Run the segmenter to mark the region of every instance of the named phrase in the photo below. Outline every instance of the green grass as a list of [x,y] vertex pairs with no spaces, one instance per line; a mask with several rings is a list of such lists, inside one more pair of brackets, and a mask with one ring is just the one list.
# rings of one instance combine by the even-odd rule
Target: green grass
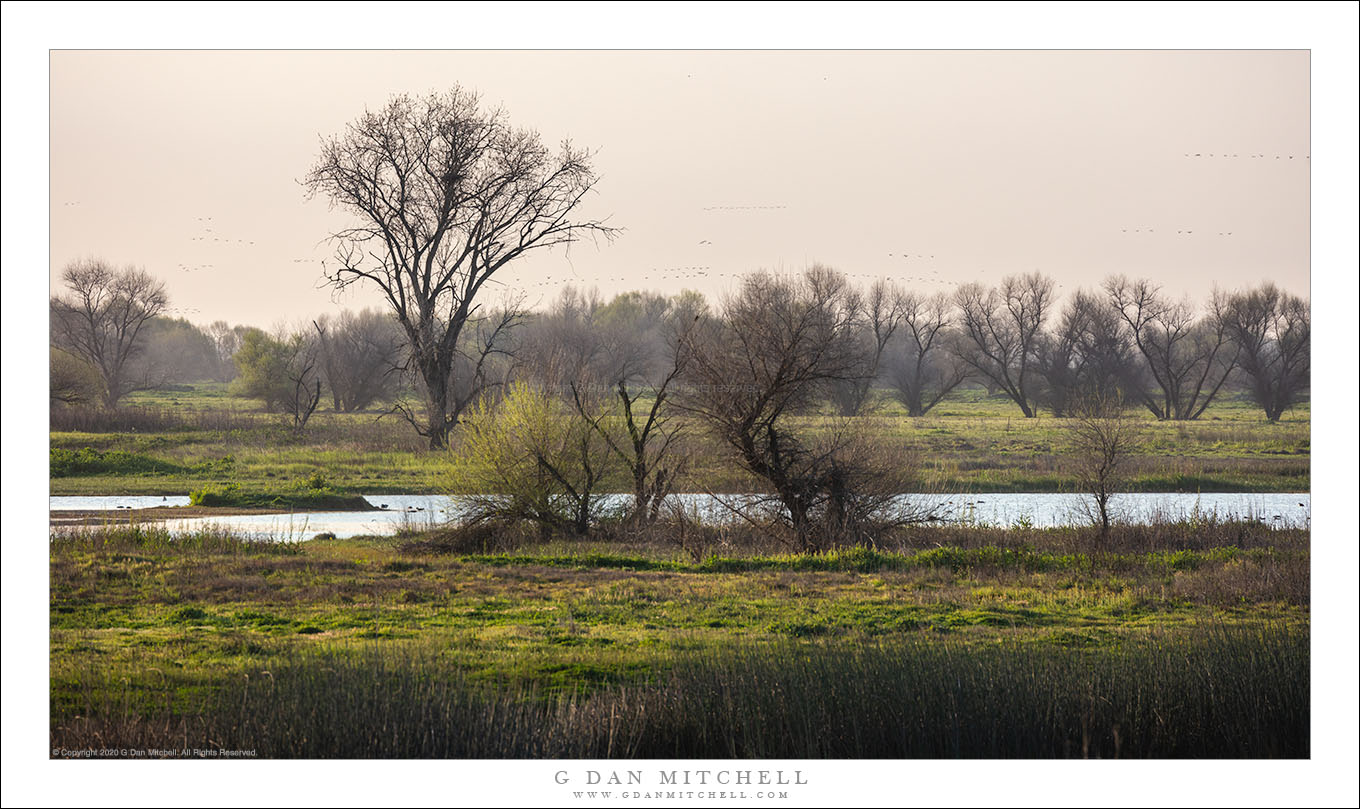
[[[545,686],[491,687],[449,664],[434,643],[391,642],[364,650],[298,650],[246,669],[214,690],[174,670],[137,678],[157,684],[155,695],[103,668],[80,669],[62,678],[82,713],[54,717],[50,741],[54,748],[248,749],[263,757],[644,758],[1147,758],[1308,757],[1309,751],[1308,634],[1277,627],[1246,629],[1212,626],[1179,635],[1151,632],[1098,651],[1073,645],[975,644],[908,637],[856,645],[792,641],[685,652],[666,671],[617,673],[589,663],[562,664],[543,671]],[[591,689],[552,688],[558,673]]]
[[[1097,549],[1076,529],[1023,532],[951,528],[944,547],[802,555],[732,552],[698,561],[663,543],[555,542],[502,554],[459,555],[421,552],[416,542],[377,538],[280,544],[252,542],[211,530],[178,538],[155,526],[136,525],[52,534],[50,617],[53,745],[74,749],[93,734],[149,742],[159,733],[203,732],[224,744],[250,728],[269,755],[524,755],[550,750],[576,755],[871,755],[1015,755],[1035,737],[1049,740],[1030,755],[1075,755],[1093,740],[1080,741],[1081,694],[1099,693],[1134,712],[1178,698],[1176,689],[1211,687],[1193,721],[1171,734],[1135,744],[1126,724],[1122,743],[1110,736],[1124,708],[1110,708],[1095,755],[1138,755],[1301,755],[1296,725],[1231,746],[1202,724],[1213,711],[1289,706],[1297,724],[1297,689],[1306,689],[1306,643],[1309,621],[1307,532],[1255,528],[1235,546],[1208,546],[1233,535],[1223,525],[1198,538],[1191,526],[1117,537],[1128,548],[1160,543],[1145,550]],[[878,705],[943,660],[956,675],[1051,718],[1017,725],[1011,742],[985,736],[951,749],[936,735],[918,732],[910,743],[861,728],[870,748],[843,739],[823,748],[805,733],[789,748],[762,747],[753,736],[732,737],[734,724],[775,721],[752,693],[713,714],[714,727],[696,730],[678,716],[707,711],[728,686],[798,668],[787,688],[850,705]],[[555,747],[536,735],[487,738],[470,748],[474,736],[427,736],[424,741],[379,742],[364,730],[376,711],[479,722],[488,700],[505,712],[530,703],[550,712],[522,716],[525,725],[571,736],[557,711],[651,706],[640,727],[669,715],[630,746],[615,749],[580,727],[582,746]],[[1301,683],[1252,679],[1264,663],[1304,667]],[[851,684],[865,676],[884,677],[874,690],[816,693],[815,682]],[[900,707],[910,722],[923,721],[948,706],[929,700]],[[229,707],[241,703],[280,719],[272,729],[251,724]],[[1111,679],[1119,671],[1146,672],[1151,685],[1134,689]],[[1031,702],[1017,697],[1011,677],[1043,686]],[[320,731],[314,710],[350,717]],[[898,669],[886,661],[906,649],[913,663]],[[664,753],[672,730],[689,741]],[[1199,655],[1207,668],[1187,670],[1184,661]]]
[[[184,494],[207,485],[235,482],[248,489],[265,490],[318,471],[348,491],[359,493],[437,493],[443,490],[448,458],[442,453],[430,451],[405,421],[378,413],[318,413],[302,437],[294,436],[278,417],[260,411],[257,403],[231,398],[219,384],[204,384],[190,392],[133,394],[128,405],[161,408],[190,420],[182,428],[132,432],[51,432],[51,448],[62,453],[129,453],[160,470],[156,475],[130,469],[71,473],[53,461],[51,494]],[[925,417],[911,419],[886,395],[872,425],[884,450],[921,459],[925,485],[954,491],[1045,492],[1072,490],[1064,459],[1066,420],[1043,416],[1025,420],[1008,401],[965,390],[948,399]],[[1225,491],[1264,492],[1308,491],[1310,487],[1310,410],[1305,403],[1272,425],[1248,402],[1224,398],[1195,422],[1160,422],[1141,412],[1149,437],[1143,452],[1132,460],[1132,491]],[[696,491],[751,491],[759,483],[735,467],[725,450],[700,430],[693,431],[696,455],[684,487]],[[812,432],[828,429],[833,418],[815,414],[796,417],[797,426]],[[608,484],[613,490],[628,490],[621,476]],[[221,430],[209,414],[223,412]]]

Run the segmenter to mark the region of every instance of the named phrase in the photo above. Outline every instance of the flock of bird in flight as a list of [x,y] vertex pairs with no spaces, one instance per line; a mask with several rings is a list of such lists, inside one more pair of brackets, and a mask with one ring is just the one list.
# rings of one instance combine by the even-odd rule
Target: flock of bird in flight
[[[716,270],[710,265],[652,267],[633,275],[596,276],[596,282],[626,282],[681,279],[737,278],[747,274],[746,270],[732,271]],[[212,216],[201,216],[194,219],[204,226],[198,234],[190,237],[190,241],[241,247],[255,246],[256,242],[250,239],[229,237],[209,226],[214,221]],[[898,280],[957,286],[961,282],[941,277],[938,268],[926,273],[916,276],[900,276],[896,273],[846,273],[852,277],[875,279],[894,278]],[[763,204],[759,205],[713,205],[701,207],[703,212],[728,212],[782,210],[790,207],[785,204]],[[1186,152],[1183,157],[1189,159],[1270,159],[1272,155],[1257,154]],[[525,289],[546,287],[581,279],[578,274],[574,279],[549,275],[541,281],[525,284],[508,283],[492,279],[504,286]],[[933,254],[887,253],[889,258],[917,261],[936,260]],[[217,268],[215,263],[188,264],[181,263],[175,268],[185,273]],[[1121,228],[1123,234],[1157,234],[1158,229],[1150,227]],[[198,314],[200,309],[183,307],[166,310],[175,314]],[[1273,160],[1295,160],[1297,156],[1309,161],[1311,155],[1274,155]],[[1175,235],[1185,237],[1197,235],[1195,230],[1184,228],[1175,231]],[[315,263],[315,258],[292,258],[291,264]],[[64,208],[82,205],[81,201],[73,200],[61,203]],[[1234,237],[1234,231],[1216,231],[1213,236]],[[705,238],[697,243],[699,247],[712,247],[714,242]],[[1160,232],[1169,235],[1171,231],[1168,227]],[[1209,235],[1209,231],[1200,231],[1200,235]]]
[[[1211,153],[1183,153],[1184,158],[1199,159],[1234,159],[1242,157],[1238,153],[1229,154],[1225,153],[1221,154]],[[1250,154],[1245,156],[1250,159],[1266,159],[1269,155],[1261,154]],[[1287,159],[1291,160],[1295,159],[1295,155],[1277,155],[1273,155],[1275,160]],[[1303,155],[1302,159],[1310,159],[1310,155]]]

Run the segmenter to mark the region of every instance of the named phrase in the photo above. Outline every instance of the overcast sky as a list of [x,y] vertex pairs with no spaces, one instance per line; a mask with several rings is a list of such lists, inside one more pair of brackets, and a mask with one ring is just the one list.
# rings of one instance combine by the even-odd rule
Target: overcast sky
[[862,278],[888,276],[926,291],[1033,269],[1052,275],[1067,291],[1117,273],[1151,277],[1174,293],[1203,298],[1214,284],[1232,287],[1271,279],[1304,295],[1309,289],[1309,53],[1284,51],[542,51],[502,52],[294,51],[53,51],[50,58],[50,280],[71,260],[92,256],[143,266],[167,281],[173,306],[196,323],[220,319],[264,326],[378,301],[369,293],[335,299],[320,283],[327,235],[348,220],[320,199],[308,202],[298,182],[316,157],[319,140],[398,92],[425,93],[461,84],[554,144],[564,138],[595,150],[600,182],[581,212],[624,229],[615,241],[527,259],[498,275],[505,288],[527,288],[530,304],[547,304],[566,282],[611,293],[633,288],[719,292],[744,272],[822,262]]

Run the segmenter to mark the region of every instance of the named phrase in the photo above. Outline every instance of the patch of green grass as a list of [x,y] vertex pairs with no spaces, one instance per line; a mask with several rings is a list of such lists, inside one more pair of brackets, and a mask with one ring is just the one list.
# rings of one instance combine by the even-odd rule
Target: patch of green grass
[[237,484],[211,485],[192,490],[189,495],[191,505],[212,507],[281,508],[324,510],[371,510],[375,508],[363,496],[349,494],[330,486],[328,481],[318,471],[291,487],[263,490],[246,490]]
[[[51,476],[52,494],[181,494],[213,484],[237,483],[245,490],[266,491],[319,470],[346,491],[361,493],[442,493],[447,475],[447,454],[431,451],[406,423],[374,413],[317,413],[302,436],[295,435],[274,416],[259,412],[258,403],[232,399],[220,385],[197,385],[193,392],[135,394],[128,403],[184,414],[184,427],[118,432],[51,432],[51,447],[60,451],[129,452],[163,465],[159,474],[109,471],[97,475]],[[923,459],[923,485],[954,491],[982,492],[1071,491],[1073,482],[1064,462],[1067,420],[1045,414],[1026,420],[1008,401],[973,390],[959,391],[922,418],[910,418],[882,390],[872,429],[884,451]],[[1275,424],[1267,423],[1258,409],[1241,399],[1219,398],[1199,421],[1165,423],[1140,412],[1148,436],[1142,452],[1131,461],[1133,491],[1308,491],[1310,484],[1310,408],[1304,403]],[[736,467],[726,449],[702,429],[694,429],[691,488],[730,492],[758,490],[760,483]],[[793,427],[814,434],[831,429],[836,420],[825,413],[791,417]],[[627,492],[630,483],[622,475],[604,482],[607,489]],[[222,428],[210,417],[216,407],[223,410]]]

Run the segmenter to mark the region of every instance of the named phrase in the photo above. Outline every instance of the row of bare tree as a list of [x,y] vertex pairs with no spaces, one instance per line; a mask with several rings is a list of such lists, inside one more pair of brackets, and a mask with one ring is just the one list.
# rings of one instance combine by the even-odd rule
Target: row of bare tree
[[[486,513],[584,533],[602,502],[598,494],[613,465],[627,470],[633,481],[632,521],[652,521],[684,461],[685,432],[704,429],[771,493],[754,508],[785,525],[799,550],[870,541],[886,528],[930,517],[928,510],[899,496],[920,489],[915,463],[877,451],[867,402],[875,379],[886,377],[910,412],[920,416],[966,379],[979,379],[1010,396],[1027,416],[1044,406],[1074,418],[1073,434],[1086,440],[1090,482],[1105,531],[1116,472],[1134,445],[1135,426],[1122,414],[1130,401],[1164,418],[1196,418],[1238,367],[1273,418],[1307,386],[1307,305],[1269,285],[1233,295],[1216,294],[1206,312],[1198,317],[1188,303],[1170,303],[1149,283],[1110,278],[1100,292],[1078,292],[1055,315],[1054,283],[1038,274],[1009,277],[996,289],[968,284],[951,297],[924,297],[881,282],[864,292],[837,271],[815,266],[796,277],[754,272],[712,313],[696,295],[668,299],[631,292],[608,303],[569,289],[552,309],[521,326],[505,356],[517,356],[499,404],[485,398],[468,412],[460,452],[463,489],[498,492],[483,503]],[[813,427],[793,416],[821,411],[829,401],[840,414]],[[754,506],[748,500],[736,511],[750,517]]]
[[[1080,290],[1059,304],[1052,279],[1036,274],[1010,276],[993,288],[968,283],[951,296],[922,294],[883,280],[861,290],[836,271],[814,267],[803,280],[840,315],[837,349],[848,359],[841,376],[819,390],[843,416],[864,413],[877,386],[886,385],[912,417],[926,414],[951,391],[971,380],[1010,398],[1027,418],[1045,408],[1057,416],[1069,414],[1074,396],[1115,390],[1161,419],[1197,419],[1226,385],[1242,386],[1274,422],[1309,388],[1310,322],[1308,302],[1268,284],[1229,294],[1215,292],[1203,307],[1170,298],[1150,281],[1111,277],[1096,291]],[[95,396],[111,408],[129,392],[200,379],[239,380],[239,390],[299,418],[317,408],[323,388],[334,411],[353,412],[392,402],[420,430],[427,419],[402,394],[419,388],[403,331],[393,317],[373,311],[324,315],[294,330],[280,328],[271,333],[218,321],[205,328],[162,316],[168,300],[163,284],[142,271],[83,260],[63,274],[68,294],[52,298],[52,399],[70,403]],[[529,315],[510,305],[469,320],[454,356],[445,397],[452,421],[481,395],[515,378],[564,391],[572,384],[640,385],[674,340],[677,324],[742,317],[744,291],[715,317],[702,295],[629,292],[609,300],[568,288],[547,312]]]
[[50,399],[72,405],[94,400],[112,409],[129,393],[203,380],[236,381],[238,391],[288,413],[302,423],[317,404],[301,391],[317,392],[322,384],[337,411],[358,411],[397,395],[404,340],[391,317],[368,310],[321,316],[300,329],[276,328],[273,332],[217,321],[203,328],[182,319],[165,317],[169,299],[163,283],[136,267],[117,268],[104,261],[91,259],[72,263],[63,273],[65,293],[50,300],[51,358]]
[[[717,322],[748,318],[804,283],[807,296],[836,311],[835,341],[820,347],[843,355],[843,367],[818,390],[843,416],[865,413],[877,386],[887,385],[911,417],[924,415],[957,387],[971,381],[1010,398],[1027,418],[1045,408],[1059,417],[1070,413],[1075,396],[1116,391],[1161,419],[1196,420],[1229,383],[1246,389],[1273,422],[1308,389],[1310,364],[1308,303],[1269,284],[1229,294],[1215,292],[1204,307],[1168,297],[1152,282],[1112,276],[1096,291],[1082,290],[1059,302],[1053,281],[1037,273],[1007,277],[998,287],[965,284],[952,295],[925,295],[883,280],[859,289],[840,273],[818,266],[796,282],[759,274],[712,319],[705,300],[692,293],[679,300],[632,292],[607,303],[569,288],[548,312],[526,321],[504,352],[519,357],[513,375],[536,384],[563,389],[570,380],[598,383],[600,379],[643,382],[637,371],[665,349],[666,331],[699,315]],[[752,361],[752,369],[734,369],[731,382],[751,376],[764,362]],[[772,358],[780,356],[781,346],[767,345],[762,350]]]

